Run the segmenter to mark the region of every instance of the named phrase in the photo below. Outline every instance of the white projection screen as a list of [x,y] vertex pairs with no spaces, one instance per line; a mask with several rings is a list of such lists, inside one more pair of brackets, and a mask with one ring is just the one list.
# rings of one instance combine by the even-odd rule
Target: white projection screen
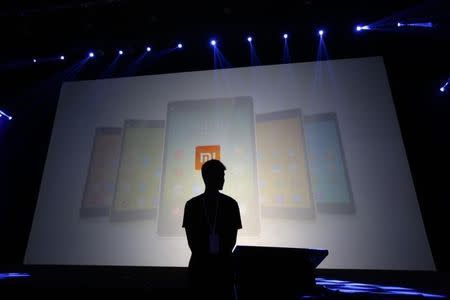
[[238,245],[329,249],[329,254],[319,267],[349,269],[436,270],[420,212],[382,57],[361,58],[214,70],[63,83],[25,258],[25,264],[160,266],[187,266],[190,254],[182,223],[184,205],[190,198],[203,192],[204,187],[199,168],[204,161],[218,156],[226,167],[224,192],[239,202],[243,226],[238,235]]

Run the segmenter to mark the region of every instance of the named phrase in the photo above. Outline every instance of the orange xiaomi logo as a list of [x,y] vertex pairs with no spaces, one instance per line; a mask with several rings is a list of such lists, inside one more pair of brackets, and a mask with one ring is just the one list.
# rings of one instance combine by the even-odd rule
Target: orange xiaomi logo
[[207,146],[197,146],[195,149],[195,168],[196,170],[200,170],[203,164],[204,163],[209,160],[214,159],[220,160],[220,145],[211,145]]

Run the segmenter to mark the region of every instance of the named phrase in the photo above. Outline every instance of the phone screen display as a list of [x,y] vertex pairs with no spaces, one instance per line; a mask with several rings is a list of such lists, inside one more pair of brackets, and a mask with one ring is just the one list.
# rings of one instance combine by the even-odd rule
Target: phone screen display
[[95,134],[84,192],[80,213],[80,217],[105,216],[109,215],[114,195],[117,174],[122,130],[121,128],[104,128],[96,128]]
[[336,114],[332,113],[304,116],[305,135],[307,144],[308,162],[311,174],[311,181],[313,193],[313,197],[316,203],[318,210],[324,212],[345,212],[349,213],[354,212],[354,208],[351,188],[346,165]]
[[263,217],[290,218],[299,218],[310,217],[314,215],[314,208],[311,195],[309,177],[308,166],[306,162],[305,145],[301,116],[301,112],[299,109],[289,110],[257,115],[256,118],[256,126],[258,173],[259,192],[261,201]]
[[201,165],[206,161],[213,158],[220,159],[226,167],[223,193],[235,199],[239,204],[243,226],[239,234],[259,234],[259,210],[257,193],[256,174],[253,101],[250,97],[181,101],[168,103],[164,158],[162,196],[158,219],[158,234],[163,235],[184,235],[182,228],[182,221],[185,203],[191,198],[204,192],[204,186],[201,174]]
[[156,216],[156,209],[159,201],[164,133],[164,121],[158,120],[126,120],[125,123],[122,141],[116,191],[113,206],[113,210],[111,216],[113,220],[129,220],[143,218],[151,218]]

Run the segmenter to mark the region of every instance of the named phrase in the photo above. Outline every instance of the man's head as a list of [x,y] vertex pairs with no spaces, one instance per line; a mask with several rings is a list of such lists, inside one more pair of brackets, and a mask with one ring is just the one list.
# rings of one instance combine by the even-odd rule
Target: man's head
[[204,163],[201,169],[203,179],[205,183],[206,188],[212,190],[222,190],[224,183],[224,172],[226,168],[221,161],[213,159],[208,161]]

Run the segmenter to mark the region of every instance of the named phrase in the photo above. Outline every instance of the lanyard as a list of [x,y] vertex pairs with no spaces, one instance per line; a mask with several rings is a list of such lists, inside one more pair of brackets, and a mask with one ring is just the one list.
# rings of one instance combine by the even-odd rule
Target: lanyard
[[218,210],[219,203],[218,196],[216,196],[216,206],[215,215],[213,220],[213,224],[211,224],[210,219],[209,220],[206,204],[206,199],[205,201],[206,196],[204,196],[203,199],[203,205],[205,213],[205,216],[207,220],[209,229],[211,233],[215,234],[216,225]]

